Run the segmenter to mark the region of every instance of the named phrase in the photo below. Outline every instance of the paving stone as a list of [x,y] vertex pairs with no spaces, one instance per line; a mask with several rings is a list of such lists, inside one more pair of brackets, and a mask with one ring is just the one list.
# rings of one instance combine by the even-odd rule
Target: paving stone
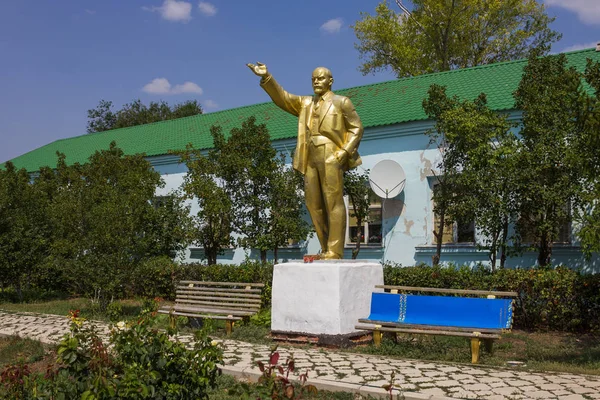
[[539,388],[542,390],[552,391],[564,389],[563,386],[553,383],[547,383],[549,384],[545,384],[539,385]]
[[477,384],[469,385],[468,389],[472,391],[482,391],[491,389],[492,388],[488,385],[483,383],[479,383]]
[[446,388],[460,385],[460,382],[453,380],[439,380],[435,382],[435,385],[438,387]]
[[506,396],[510,396],[518,394],[521,394],[521,391],[519,389],[512,387],[500,387],[496,388],[493,388],[492,391],[493,392],[497,394]]
[[536,399],[552,399],[556,397],[551,393],[547,391],[539,390],[537,391],[526,392],[525,394],[529,397]]
[[572,395],[567,395],[563,397],[561,397],[561,400],[584,400],[587,398],[579,394],[570,394]]
[[428,389],[423,389],[419,391],[420,393],[427,394],[433,396],[445,396],[446,394],[447,393],[443,390],[438,388],[426,388]]
[[475,393],[468,390],[461,389],[460,391],[452,393],[452,397],[460,398],[461,399],[479,399],[478,394]]

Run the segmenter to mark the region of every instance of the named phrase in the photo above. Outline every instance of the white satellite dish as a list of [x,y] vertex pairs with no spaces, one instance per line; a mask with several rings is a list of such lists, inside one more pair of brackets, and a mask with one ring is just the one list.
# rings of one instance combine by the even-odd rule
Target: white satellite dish
[[396,162],[392,160],[383,160],[376,164],[371,170],[369,177],[370,187],[376,195],[382,198],[394,198],[402,192],[405,186],[406,178],[405,174],[401,166]]

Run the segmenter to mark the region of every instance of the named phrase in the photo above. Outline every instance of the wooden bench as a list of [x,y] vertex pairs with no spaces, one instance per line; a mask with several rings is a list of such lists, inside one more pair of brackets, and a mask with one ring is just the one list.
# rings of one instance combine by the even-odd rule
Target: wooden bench
[[[369,317],[361,319],[355,329],[372,331],[375,345],[379,346],[383,332],[453,336],[471,338],[472,363],[477,363],[479,359],[479,348],[482,341],[487,350],[491,353],[493,349],[493,341],[500,338],[501,334],[512,329],[513,298],[518,296],[515,292],[426,288],[401,286],[376,285],[377,290],[382,288],[385,292],[373,292],[371,302],[371,311]],[[424,294],[406,294],[411,292],[447,294],[442,296]],[[502,299],[497,297],[507,297],[512,299]]]
[[180,281],[176,289],[176,298],[174,304],[161,307],[157,312],[171,315],[171,324],[174,325],[175,316],[182,316],[194,318],[217,319],[226,320],[226,333],[231,334],[233,321],[238,321],[248,317],[258,312],[261,305],[261,290],[265,284],[259,283],[213,282],[191,281]]

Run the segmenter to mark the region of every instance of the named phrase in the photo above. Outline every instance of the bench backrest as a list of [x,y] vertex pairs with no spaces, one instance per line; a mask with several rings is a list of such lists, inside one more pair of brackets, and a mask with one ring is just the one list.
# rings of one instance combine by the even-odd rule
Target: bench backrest
[[489,329],[510,329],[512,325],[512,299],[471,298],[459,297],[380,293],[372,293],[371,306],[371,313],[367,319],[377,321],[423,325],[446,326]]
[[176,288],[176,304],[195,306],[202,308],[222,308],[231,310],[250,311],[259,311],[261,304],[261,291],[264,284],[258,283],[220,282],[187,281],[181,281]]

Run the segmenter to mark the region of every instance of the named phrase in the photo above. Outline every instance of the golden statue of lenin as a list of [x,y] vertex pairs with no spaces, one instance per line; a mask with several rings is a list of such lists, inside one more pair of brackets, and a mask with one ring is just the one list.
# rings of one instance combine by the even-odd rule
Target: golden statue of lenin
[[265,64],[246,64],[257,75],[261,77],[260,85],[266,91],[277,106],[299,118],[297,144],[293,160],[293,167],[305,176],[305,202],[315,228],[322,250],[321,259],[339,259],[343,257],[346,223],[346,211],[343,199],[343,172],[362,164],[357,151],[363,132],[363,126],[350,99],[343,96],[335,95],[331,90],[333,79],[331,72],[327,68],[321,67],[316,68],[312,75],[313,96],[299,96],[288,93],[276,81],[268,71]]

